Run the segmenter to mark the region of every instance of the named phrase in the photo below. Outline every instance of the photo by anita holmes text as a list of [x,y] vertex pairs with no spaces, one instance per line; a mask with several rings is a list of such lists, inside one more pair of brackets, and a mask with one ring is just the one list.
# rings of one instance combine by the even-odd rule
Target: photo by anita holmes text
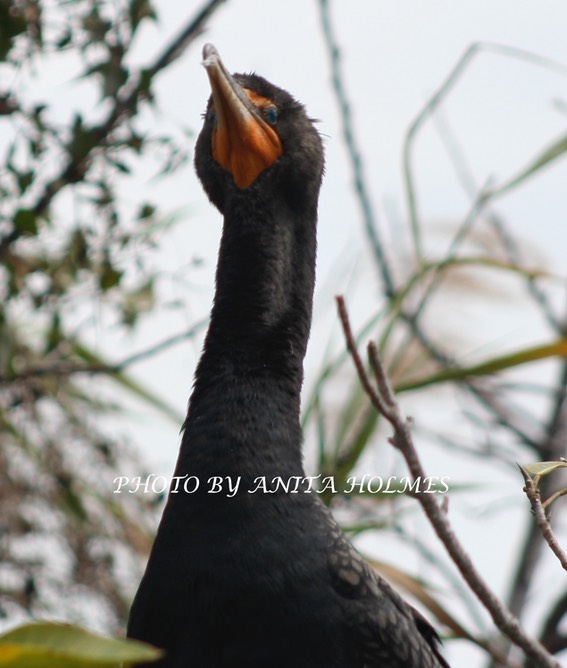
[[[310,476],[292,476],[288,478],[260,476],[253,479],[251,483],[243,483],[242,476],[212,476],[203,481],[195,475],[175,476],[170,480],[165,476],[150,474],[144,477],[140,476],[131,477],[119,476],[112,481],[115,486],[114,493],[146,493],[161,494],[165,492],[193,494],[199,490],[212,494],[223,494],[230,498],[240,492],[272,494],[277,493],[337,493],[339,490],[334,477],[320,475]],[[412,480],[407,476],[402,477],[392,476],[385,478],[368,474],[361,477],[349,476],[340,491],[347,494],[354,493],[366,493],[375,494],[434,493],[443,494],[449,491],[449,477],[429,476]]]

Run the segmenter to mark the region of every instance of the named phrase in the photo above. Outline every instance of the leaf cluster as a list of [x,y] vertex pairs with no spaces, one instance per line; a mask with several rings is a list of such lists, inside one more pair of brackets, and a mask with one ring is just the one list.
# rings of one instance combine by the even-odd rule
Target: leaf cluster
[[[130,331],[156,306],[157,278],[151,259],[157,236],[170,221],[152,201],[140,196],[131,206],[117,198],[118,187],[136,176],[140,166],[162,175],[182,166],[188,158],[186,127],[157,134],[143,124],[142,112],[149,107],[159,114],[153,91],[155,81],[174,58],[169,44],[153,63],[133,65],[132,51],[141,32],[157,17],[150,0],[120,0],[113,4],[98,0],[0,0],[0,67],[11,87],[0,87],[0,279],[0,495],[2,530],[0,537],[0,617],[57,614],[66,607],[66,618],[84,623],[92,614],[83,603],[89,599],[100,616],[99,626],[112,630],[123,624],[143,556],[147,552],[160,498],[145,495],[119,500],[112,494],[116,471],[142,474],[143,469],[128,442],[100,425],[101,417],[118,413],[101,378],[106,376],[171,417],[175,412],[127,376],[125,367],[101,358],[83,332],[96,320]],[[45,77],[45,68],[65,77],[64,84],[48,89],[35,85]],[[188,24],[185,42],[198,33],[206,12]],[[67,102],[66,89],[74,92]]]

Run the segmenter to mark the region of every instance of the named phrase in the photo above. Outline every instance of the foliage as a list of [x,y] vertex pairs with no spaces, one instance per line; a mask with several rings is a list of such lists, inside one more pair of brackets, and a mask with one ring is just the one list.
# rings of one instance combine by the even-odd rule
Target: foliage
[[[117,503],[112,493],[116,472],[141,471],[136,454],[122,436],[111,435],[99,426],[99,416],[113,414],[118,408],[101,397],[100,378],[106,376],[177,420],[173,410],[126,375],[129,359],[118,365],[103,360],[84,333],[87,325],[99,318],[117,328],[132,329],[154,308],[157,280],[151,263],[156,234],[167,221],[154,204],[142,198],[130,207],[116,198],[117,185],[135,176],[135,169],[146,163],[165,175],[187,160],[186,128],[163,135],[150,132],[139,119],[149,104],[158,112],[153,90],[157,78],[187,44],[219,2],[209,2],[184,31],[153,63],[141,67],[132,65],[131,53],[142,28],[157,17],[149,0],[76,0],[51,3],[29,0],[0,0],[0,68],[12,87],[0,90],[0,150],[4,167],[0,173],[0,499],[2,504],[0,617],[16,618],[26,614],[60,616],[114,630],[122,627],[142,561],[149,548],[159,497],[132,496]],[[44,62],[54,71],[65,72],[65,84],[46,91],[33,85],[42,75]]]
[[44,622],[24,625],[0,636],[0,667],[6,668],[126,668],[140,662],[151,662],[157,660],[161,653],[157,650],[137,641],[113,639],[87,632],[82,629],[69,625],[48,623]]

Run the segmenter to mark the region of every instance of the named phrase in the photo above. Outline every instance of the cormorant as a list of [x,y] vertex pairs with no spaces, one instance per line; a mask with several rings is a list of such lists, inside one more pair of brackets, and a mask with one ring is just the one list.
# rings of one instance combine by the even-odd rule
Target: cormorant
[[326,507],[302,482],[296,494],[280,486],[273,494],[274,482],[304,479],[301,451],[300,404],[304,357],[310,329],[315,269],[317,204],[324,165],[322,141],[304,107],[285,91],[254,74],[229,74],[214,47],[208,43],[202,53],[212,89],[195,152],[196,171],[210,200],[224,216],[211,319],[189,404],[174,480],[146,570],[131,611],[127,635],[165,649],[165,658],[153,666],[185,668],[449,668],[437,649],[437,635],[426,620],[381,579],[352,547]]

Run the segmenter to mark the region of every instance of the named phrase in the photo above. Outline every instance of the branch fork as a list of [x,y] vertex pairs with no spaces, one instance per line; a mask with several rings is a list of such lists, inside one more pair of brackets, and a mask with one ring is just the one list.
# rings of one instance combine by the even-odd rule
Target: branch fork
[[[439,504],[430,494],[419,494],[415,496],[420,503],[430,523],[466,582],[489,613],[498,629],[529,656],[533,665],[539,668],[560,668],[559,662],[545,648],[540,642],[526,634],[518,620],[490,589],[472,562],[470,557],[458,539],[448,519],[446,504]],[[384,366],[381,360],[375,343],[371,342],[368,346],[369,361],[376,380],[376,387],[371,380],[358,351],[343,296],[337,296],[338,311],[348,350],[353,360],[362,385],[375,408],[391,425],[394,433],[390,441],[401,453],[413,478],[426,477],[425,473],[411,435],[411,421],[402,416]]]

